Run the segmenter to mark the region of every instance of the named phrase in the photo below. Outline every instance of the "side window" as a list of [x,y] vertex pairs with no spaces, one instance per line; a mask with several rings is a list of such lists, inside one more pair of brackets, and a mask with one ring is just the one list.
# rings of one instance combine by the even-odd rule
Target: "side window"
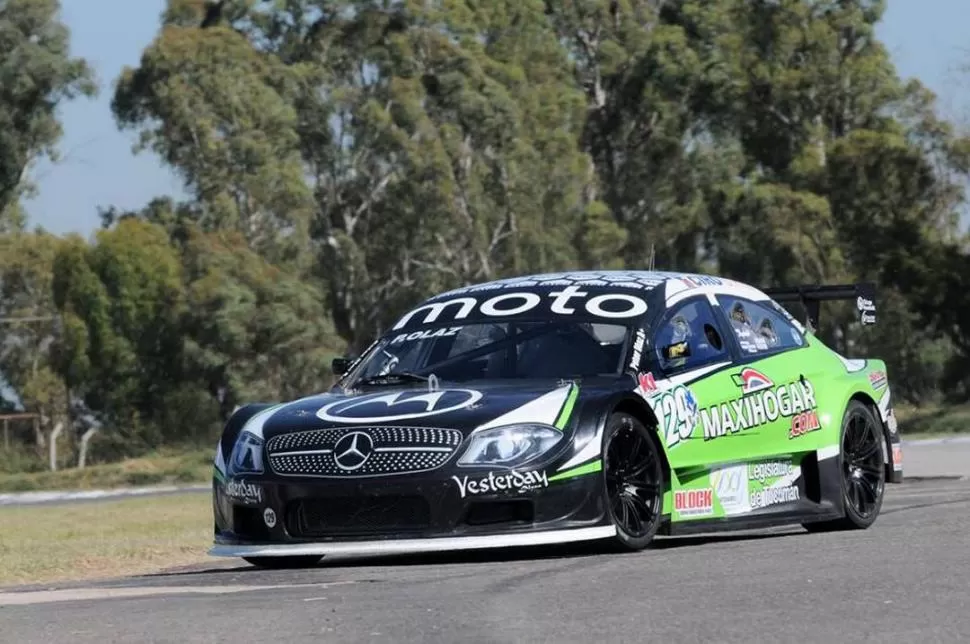
[[698,299],[683,304],[668,314],[658,330],[654,344],[659,362],[665,371],[679,370],[692,368],[727,358],[728,351],[717,327],[714,310],[706,299]]
[[717,299],[728,318],[743,353],[749,355],[775,352],[804,346],[805,340],[800,331],[795,327],[779,312],[770,307],[769,303],[760,303],[745,299],[726,295],[718,295]]

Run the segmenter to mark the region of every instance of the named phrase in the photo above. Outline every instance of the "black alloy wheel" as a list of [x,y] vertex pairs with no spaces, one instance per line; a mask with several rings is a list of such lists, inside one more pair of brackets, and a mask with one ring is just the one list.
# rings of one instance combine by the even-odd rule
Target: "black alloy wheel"
[[839,520],[807,524],[803,526],[811,531],[865,529],[874,523],[881,509],[884,496],[886,477],[883,428],[869,407],[857,401],[851,401],[844,415],[841,440],[840,473],[845,516]]
[[623,550],[641,550],[650,544],[661,522],[664,487],[664,468],[657,443],[653,440],[644,424],[629,414],[617,413],[610,417],[605,431],[604,468],[607,501],[610,515],[618,531],[614,541]]

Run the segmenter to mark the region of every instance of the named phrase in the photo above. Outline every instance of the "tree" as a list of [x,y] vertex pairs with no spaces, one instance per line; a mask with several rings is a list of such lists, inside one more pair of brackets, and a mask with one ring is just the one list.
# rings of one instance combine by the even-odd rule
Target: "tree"
[[[821,334],[842,350],[886,356],[898,384],[897,393],[913,401],[925,400],[929,392],[923,382],[939,382],[946,352],[939,326],[940,311],[924,316],[931,261],[956,234],[954,217],[962,198],[957,180],[968,172],[967,142],[936,116],[932,97],[918,82],[902,83],[874,30],[886,3],[872,0],[829,1],[825,0],[742,0],[720,3],[718,11],[704,11],[699,4],[687,1],[666,4],[665,19],[682,26],[698,56],[711,61],[700,87],[710,87],[694,103],[719,134],[737,142],[745,158],[736,179],[717,188],[707,242],[723,273],[760,284],[873,280],[883,288],[893,333],[860,333],[847,306],[826,316]],[[913,338],[920,338],[921,351],[912,352]]]
[[54,426],[67,420],[68,402],[66,384],[58,370],[57,359],[62,338],[51,286],[53,262],[62,245],[61,239],[46,233],[17,232],[0,235],[0,373],[16,397],[23,411],[40,415],[41,419],[35,439],[37,449],[43,449]]
[[96,90],[92,72],[85,60],[69,56],[69,33],[58,17],[61,3],[56,0],[0,0],[0,231],[4,230],[4,218],[22,224],[22,213],[17,213],[16,208],[21,196],[33,188],[25,176],[32,162],[44,155],[56,160],[58,156],[55,146],[62,133],[56,114],[58,105],[79,95],[93,95]]
[[138,68],[124,70],[111,105],[121,127],[140,129],[139,149],[150,147],[180,173],[194,193],[198,207],[198,221],[206,230],[233,230],[241,232],[253,248],[276,261],[294,261],[306,247],[306,234],[312,199],[302,174],[298,145],[296,111],[281,93],[294,81],[292,73],[274,56],[255,49],[244,36],[223,25],[205,29],[180,24],[182,12],[175,12],[173,24],[166,24],[155,41],[145,50]]
[[[310,227],[317,264],[314,275],[322,281],[337,331],[353,346],[360,349],[404,307],[435,290],[508,273],[575,266],[578,244],[586,257],[602,256],[590,239],[615,241],[622,231],[612,230],[595,196],[593,167],[574,142],[583,122],[583,103],[540,1],[434,6],[419,1],[383,6],[368,2],[325,3],[298,0],[274,7],[225,2],[216,16],[197,2],[170,1],[161,35],[119,85],[113,108],[123,124],[141,129],[144,143],[150,143],[197,188],[200,222],[206,230],[244,230],[241,203],[251,204],[263,223],[312,210]],[[255,236],[246,234],[251,247],[275,262]],[[267,238],[286,232],[277,226]],[[289,238],[300,240],[298,227]]]
[[[709,228],[709,198],[716,198],[715,187],[732,179],[739,168],[740,156],[730,137],[723,137],[714,114],[700,110],[701,98],[720,89],[709,75],[719,60],[716,47],[692,46],[691,32],[671,17],[671,5],[689,10],[693,4],[660,0],[546,0],[546,13],[562,45],[569,53],[576,82],[583,91],[587,109],[579,144],[594,159],[603,201],[625,234],[620,256],[628,267],[643,267],[654,254],[659,266],[679,270],[714,269],[705,260],[703,232]],[[719,3],[704,3],[702,12],[712,23],[723,17]]]
[[177,427],[160,427],[151,423],[157,410],[164,408],[165,398],[181,377],[182,338],[180,324],[184,303],[180,259],[163,228],[130,217],[119,222],[113,229],[98,231],[96,244],[90,247],[77,237],[60,250],[53,263],[53,289],[55,302],[63,318],[64,346],[58,366],[71,391],[99,421],[114,428],[120,448],[160,444],[181,430]]
[[191,227],[187,232],[183,263],[186,284],[185,345],[185,380],[194,383],[218,406],[220,419],[225,421],[238,405],[250,402],[292,399],[324,390],[333,380],[328,368],[332,359],[342,353],[342,345],[333,330],[319,290],[267,262],[247,246],[242,236],[236,233],[206,233]]

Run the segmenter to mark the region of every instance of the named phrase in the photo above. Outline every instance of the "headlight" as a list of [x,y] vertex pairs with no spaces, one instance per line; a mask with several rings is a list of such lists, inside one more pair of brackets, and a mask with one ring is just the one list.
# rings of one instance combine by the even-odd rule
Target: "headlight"
[[482,431],[472,435],[470,442],[457,465],[471,466],[476,465],[491,465],[507,467],[518,467],[538,457],[552,448],[562,440],[563,433],[549,426],[535,424],[523,424],[498,427]]
[[263,440],[251,433],[244,431],[239,435],[233,448],[228,466],[228,472],[229,476],[240,474],[259,474],[263,472],[263,457],[262,452]]

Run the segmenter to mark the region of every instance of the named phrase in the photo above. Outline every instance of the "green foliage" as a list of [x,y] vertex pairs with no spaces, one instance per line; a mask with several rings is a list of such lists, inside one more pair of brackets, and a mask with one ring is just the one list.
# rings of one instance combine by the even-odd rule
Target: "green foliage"
[[247,247],[238,234],[203,233],[195,229],[190,233],[184,254],[186,309],[182,330],[185,338],[185,369],[219,404],[221,418],[225,419],[237,405],[260,400],[271,401],[297,397],[326,388],[331,382],[330,361],[341,353],[319,291],[296,277],[268,263]]
[[93,95],[96,89],[91,71],[86,62],[69,56],[69,34],[59,19],[60,2],[56,0],[0,0],[0,233],[5,229],[4,220],[13,219],[16,224],[22,224],[22,215],[16,207],[20,197],[33,188],[25,177],[30,164],[42,154],[57,159],[55,146],[62,132],[56,113],[57,106],[64,100],[81,95]]
[[[135,219],[124,219],[114,229],[99,231],[96,245],[86,246],[79,242],[68,246],[54,260],[53,291],[55,301],[64,318],[65,346],[60,368],[68,376],[68,385],[89,409],[103,416],[111,424],[123,427],[131,423],[137,410],[161,408],[168,389],[174,386],[181,375],[179,360],[182,342],[179,324],[184,305],[179,257],[162,227]],[[163,438],[163,430],[157,427],[158,433],[145,437],[150,442]]]
[[50,234],[15,232],[0,236],[0,319],[10,321],[0,325],[0,373],[8,385],[17,393],[22,410],[42,415],[41,431],[48,431],[55,422],[63,419],[66,399],[65,381],[57,363],[57,357],[62,348],[62,340],[58,328],[57,312],[52,291],[52,270],[55,257],[66,243]]
[[208,230],[229,229],[243,233],[250,244],[278,261],[291,258],[305,243],[311,196],[303,180],[298,148],[296,111],[283,94],[293,74],[274,57],[258,51],[241,35],[225,27],[204,30],[169,24],[143,55],[139,69],[125,71],[117,86],[112,106],[120,124],[127,127],[151,121],[152,127],[141,129],[139,148],[150,147],[182,174],[200,204],[198,222]]

